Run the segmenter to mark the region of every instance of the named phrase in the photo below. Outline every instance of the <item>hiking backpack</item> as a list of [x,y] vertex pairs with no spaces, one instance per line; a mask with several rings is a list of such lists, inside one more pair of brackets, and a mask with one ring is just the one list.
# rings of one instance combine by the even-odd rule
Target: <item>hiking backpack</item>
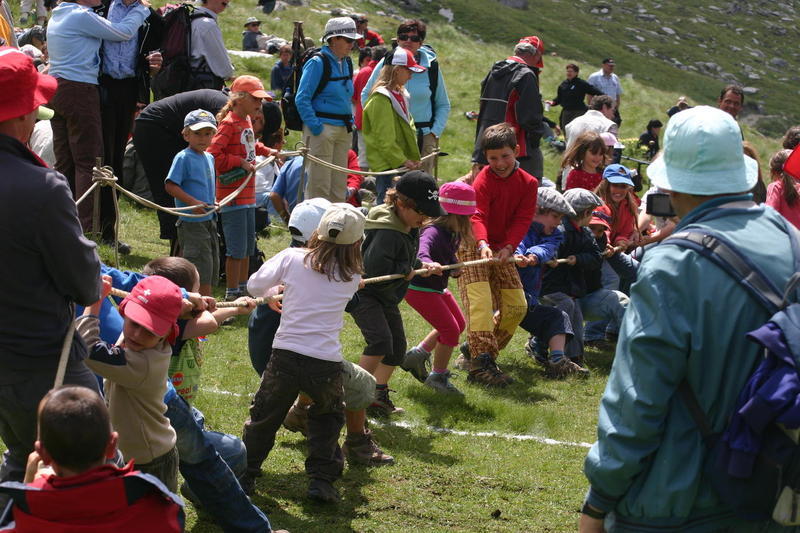
[[[350,56],[345,57],[349,75],[344,76],[332,77],[332,67],[329,59],[324,56],[319,47],[309,48],[301,51],[293,45],[293,72],[289,80],[289,85],[285,88],[281,103],[281,108],[287,128],[291,130],[302,131],[303,127],[303,122],[295,103],[295,99],[304,67],[312,57],[321,57],[323,68],[322,76],[312,96],[313,101],[331,81],[341,81],[353,78],[353,65]],[[328,114],[318,112],[317,116],[327,116]],[[341,118],[336,116],[331,115],[331,118]]]
[[208,13],[198,12],[193,4],[183,3],[181,4],[168,4],[157,10],[164,20],[164,37],[161,48],[163,61],[161,69],[152,81],[152,89],[156,99],[159,99],[186,91],[190,88],[193,71],[190,64],[191,46],[192,21],[198,18],[211,17]]
[[[790,238],[795,270],[782,293],[746,255],[721,234],[710,230],[685,230],[672,235],[662,242],[694,250],[718,266],[740,284],[772,316],[765,325],[747,334],[748,339],[760,345],[763,357],[737,398],[735,409],[721,433],[715,434],[686,377],[679,385],[677,392],[689,411],[701,435],[708,452],[703,474],[710,482],[720,498],[741,518],[753,521],[765,521],[771,519],[784,526],[800,525],[800,418],[791,405],[780,412],[770,412],[771,418],[757,421],[761,427],[753,428],[751,401],[763,386],[778,382],[786,383],[783,377],[795,376],[797,388],[783,391],[794,404],[800,403],[800,379],[797,375],[800,367],[800,305],[797,298],[797,290],[800,285],[800,234],[791,224],[783,220]],[[742,456],[741,435],[749,442],[761,441],[758,451]],[[748,458],[744,462],[749,468],[741,468],[743,456]],[[737,441],[737,448],[729,446],[732,441]]]

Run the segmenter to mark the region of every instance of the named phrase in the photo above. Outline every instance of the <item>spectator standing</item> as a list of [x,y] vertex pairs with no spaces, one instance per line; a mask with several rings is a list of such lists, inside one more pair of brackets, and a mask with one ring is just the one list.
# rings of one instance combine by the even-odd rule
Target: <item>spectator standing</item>
[[190,63],[192,74],[189,89],[199,89],[203,88],[222,89],[226,80],[232,77],[234,69],[229,57],[218,22],[218,17],[228,6],[229,0],[203,0],[201,5],[197,6],[192,17],[191,26],[191,40]]
[[366,154],[366,144],[364,140],[362,129],[362,125],[363,103],[361,94],[379,61],[385,56],[387,51],[384,46],[377,46],[372,48],[371,59],[366,65],[360,68],[354,79],[354,93],[353,97],[354,117],[354,123],[356,128],[358,161],[361,170],[369,170],[369,165]]
[[[601,70],[595,72],[588,77],[587,81],[603,93],[611,97],[614,102],[614,116],[612,120],[620,127],[622,120],[619,113],[620,98],[623,91],[618,76],[614,73],[615,67],[615,62],[613,58],[605,58],[602,62]],[[589,98],[587,94],[587,103]]]
[[[336,166],[346,168],[348,151],[350,147],[353,119],[351,105],[353,90],[353,69],[349,54],[353,43],[360,35],[356,33],[355,22],[349,17],[339,17],[327,20],[322,40],[324,44],[320,52],[305,63],[295,102],[303,123],[303,137],[310,154]],[[346,175],[322,165],[308,161],[308,181],[305,188],[305,198],[323,197],[332,202],[344,202],[346,195]],[[316,94],[324,71],[323,62],[328,62],[331,70],[328,83]]]
[[[56,92],[57,81],[50,76],[39,74],[28,56],[10,47],[0,47],[0,166],[3,170],[3,178],[0,182],[0,223],[4,229],[0,237],[0,246],[11,260],[0,262],[0,276],[8,282],[0,295],[0,408],[0,435],[6,448],[0,473],[0,481],[22,481],[27,460],[36,439],[36,419],[38,403],[53,384],[60,354],[73,314],[73,302],[86,305],[96,300],[100,293],[100,263],[95,251],[95,245],[84,237],[77,215],[76,207],[64,176],[50,169],[26,147],[40,106],[50,100]],[[83,386],[98,392],[97,380],[85,365],[86,347],[76,335],[71,342],[64,383]]]
[[242,51],[253,51],[257,52],[261,51],[258,41],[259,36],[264,35],[260,30],[261,21],[252,16],[247,18],[244,24],[245,29],[242,33]]
[[[52,119],[54,151],[57,160],[56,169],[67,177],[76,199],[83,195],[92,184],[92,169],[98,156],[104,156],[100,93],[98,87],[100,63],[100,48],[103,42],[120,42],[129,41],[135,37],[138,29],[149,15],[149,10],[137,0],[117,23],[96,14],[91,8],[100,6],[100,0],[69,0],[61,3],[54,9],[47,31],[48,48],[50,59],[50,74],[58,80],[58,88],[51,103],[56,115]],[[92,220],[92,201],[85,201],[78,208],[83,230],[89,230]],[[113,220],[113,207],[106,205],[106,213],[111,208],[111,215],[105,214],[104,221]]]
[[739,85],[729,85],[723,88],[718,99],[718,107],[729,114],[736,120],[744,104],[744,91]]
[[22,27],[26,27],[31,21],[41,26],[45,25],[47,21],[47,10],[44,3],[44,0],[22,0],[20,6],[21,15],[19,21],[19,25]]
[[558,86],[556,99],[545,102],[552,106],[562,105],[562,110],[559,116],[559,126],[563,131],[567,123],[582,115],[589,109],[584,101],[588,95],[601,95],[603,93],[593,85],[578,77],[579,71],[578,65],[571,63],[566,66],[566,79]]
[[589,111],[567,124],[565,128],[566,150],[568,151],[581,133],[588,131],[593,131],[600,134],[608,131],[616,136],[618,131],[618,125],[613,121],[615,105],[611,97],[604,95],[600,95],[593,98],[589,107]]
[[[662,244],[645,252],[624,318],[613,366],[600,406],[597,440],[585,460],[584,471],[591,485],[581,513],[581,533],[604,531],[604,519],[630,530],[690,531],[695,524],[702,531],[734,530],[739,531],[773,530],[767,522],[757,524],[740,519],[719,497],[704,471],[708,450],[688,408],[677,391],[679,383],[687,382],[708,422],[710,432],[719,434],[733,414],[740,392],[761,357],[761,346],[744,340],[745,334],[763,325],[771,316],[763,306],[755,304],[748,290],[703,255],[689,248]],[[740,128],[728,114],[704,105],[676,114],[666,126],[664,154],[649,166],[648,173],[654,185],[667,191],[680,221],[675,231],[691,230],[720,233],[781,290],[795,270],[792,253],[775,253],[792,249],[787,223],[772,210],[754,204],[747,193],[756,182],[756,162],[743,154]],[[719,309],[737,309],[735,321]]]
[[290,79],[294,70],[294,66],[289,63],[293,54],[291,46],[287,44],[280,47],[279,52],[279,60],[273,67],[271,71],[270,84],[270,89],[278,95],[278,91],[284,92],[290,83]]
[[543,159],[539,144],[545,130],[543,119],[543,109],[539,89],[538,72],[542,67],[543,42],[536,36],[522,38],[514,47],[514,55],[502,61],[496,62],[481,84],[481,102],[472,161],[485,165],[487,161],[482,146],[483,132],[489,127],[506,121],[516,130],[518,150],[517,156],[521,169],[540,180],[543,174]]
[[[416,128],[418,146],[422,157],[430,154],[438,148],[438,141],[444,131],[450,112],[450,103],[437,56],[431,47],[424,44],[427,28],[423,21],[416,19],[407,19],[398,26],[397,35],[398,46],[409,50],[414,56],[416,62],[427,69],[427,73],[423,72],[414,74],[407,84],[407,89],[410,95],[411,112]],[[385,57],[375,67],[367,83],[361,93],[361,102],[366,102],[385,62]],[[429,174],[433,173],[435,162],[432,158],[423,162],[421,170]]]

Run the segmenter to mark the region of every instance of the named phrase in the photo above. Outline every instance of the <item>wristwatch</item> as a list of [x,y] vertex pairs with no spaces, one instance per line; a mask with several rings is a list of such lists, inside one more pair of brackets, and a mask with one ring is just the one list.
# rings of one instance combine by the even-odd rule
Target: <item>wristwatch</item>
[[604,519],[607,513],[599,510],[591,506],[588,502],[584,502],[584,503],[581,509],[581,513],[586,515],[592,518],[600,520]]

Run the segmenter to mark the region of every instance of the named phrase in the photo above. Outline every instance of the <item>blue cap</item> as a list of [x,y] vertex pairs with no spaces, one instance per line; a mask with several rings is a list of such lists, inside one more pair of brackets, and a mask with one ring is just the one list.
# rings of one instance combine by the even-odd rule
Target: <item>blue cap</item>
[[197,109],[187,114],[184,120],[184,128],[188,128],[193,131],[197,131],[206,128],[210,128],[217,129],[217,123],[213,114],[208,111],[201,109]]
[[634,185],[630,171],[624,166],[620,164],[611,164],[605,168],[603,175],[603,179],[615,184],[626,184],[633,187]]

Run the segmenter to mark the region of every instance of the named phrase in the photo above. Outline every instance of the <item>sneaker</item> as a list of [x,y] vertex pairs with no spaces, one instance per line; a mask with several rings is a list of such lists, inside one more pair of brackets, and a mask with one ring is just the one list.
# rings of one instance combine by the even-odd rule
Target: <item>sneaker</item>
[[461,370],[468,371],[471,369],[471,356],[468,343],[464,341],[459,348],[460,354],[455,363],[456,368]]
[[530,337],[526,343],[524,348],[527,355],[537,363],[545,368],[549,367],[548,363],[547,354],[540,354],[538,348],[535,337]]
[[424,382],[424,385],[441,393],[461,396],[465,395],[461,391],[456,388],[449,380],[452,374],[448,371],[443,374],[430,373]]
[[550,361],[549,364],[549,375],[554,378],[564,378],[570,375],[575,375],[582,378],[587,378],[590,374],[589,370],[581,366],[567,357],[563,357],[556,362]]
[[298,432],[305,436],[308,434],[308,411],[310,406],[300,406],[294,403],[283,420],[283,426],[288,430],[292,432]]
[[240,485],[243,491],[246,495],[251,496],[255,491],[255,476],[248,473],[245,473],[239,480]]
[[367,428],[363,434],[348,434],[342,446],[342,451],[346,458],[349,464],[354,465],[377,466],[390,465],[394,463],[394,458],[381,450],[372,438],[372,432]]
[[389,396],[389,392],[396,392],[387,388],[385,389],[376,389],[375,396],[375,401],[368,407],[368,411],[375,416],[380,416],[399,415],[406,411],[402,408],[396,407],[391,400]]
[[419,347],[415,347],[406,352],[404,359],[400,366],[404,370],[410,373],[419,381],[424,383],[427,377],[430,372],[431,364],[430,360],[431,354],[425,350]]
[[513,379],[502,372],[489,353],[482,353],[473,362],[467,378],[467,382],[481,384],[492,387],[504,387],[513,382]]
[[[118,240],[117,243],[117,250],[120,255],[129,255],[131,252],[131,247],[128,243]],[[113,249],[114,245],[113,239],[102,239],[101,243],[110,247]]]
[[336,503],[339,499],[339,494],[336,488],[328,481],[314,477],[310,482],[307,494],[310,499],[323,503]]

